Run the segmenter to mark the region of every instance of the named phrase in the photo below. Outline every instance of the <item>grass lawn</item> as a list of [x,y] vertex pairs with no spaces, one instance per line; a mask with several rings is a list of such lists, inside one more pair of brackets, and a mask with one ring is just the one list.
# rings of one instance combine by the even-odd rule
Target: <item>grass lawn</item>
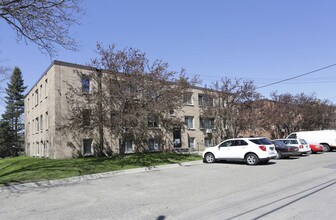
[[21,157],[4,159],[0,159],[0,186],[10,183],[20,183],[44,180],[50,180],[96,173],[120,170],[143,167],[153,166],[198,160],[202,158],[197,155],[193,155],[170,153],[146,153],[144,154],[134,154],[122,156],[117,156],[110,158],[86,158],[64,159],[47,159],[43,158]]

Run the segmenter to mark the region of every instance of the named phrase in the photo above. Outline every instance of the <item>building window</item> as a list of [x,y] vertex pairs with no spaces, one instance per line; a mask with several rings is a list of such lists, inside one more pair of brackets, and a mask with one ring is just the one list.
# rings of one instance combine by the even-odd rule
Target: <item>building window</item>
[[48,159],[49,157],[49,143],[47,140],[45,143],[45,155]]
[[82,92],[89,93],[90,91],[90,81],[89,77],[82,77]]
[[158,128],[159,126],[159,121],[157,116],[151,115],[150,117],[149,115],[148,122],[148,127],[151,128]]
[[204,139],[204,147],[212,147],[212,139],[207,137],[205,138]]
[[149,139],[148,145],[149,149],[149,151],[159,151],[160,149],[160,141],[157,139]]
[[36,132],[39,132],[40,128],[39,130],[39,118],[38,116],[35,120],[36,126]]
[[83,139],[83,155],[86,156],[92,155],[92,139]]
[[49,116],[47,111],[45,114],[45,129],[48,130],[49,128]]
[[189,137],[188,140],[188,147],[191,148],[195,148],[195,138],[193,137]]
[[43,92],[42,87],[42,83],[40,86],[40,94],[39,92],[40,97],[39,99],[41,103],[42,101],[43,94],[42,90]]
[[198,94],[198,102],[199,106],[208,107],[212,107],[213,105],[213,98],[209,97],[208,95],[202,94]]
[[192,93],[186,93],[188,94],[184,94],[183,97],[183,103],[186,105],[193,105]]
[[36,107],[38,105],[39,101],[39,93],[38,89],[36,90],[35,91],[35,103],[34,103]]
[[83,113],[82,117],[83,121],[82,120],[83,126],[90,126],[91,122],[91,110],[89,109],[83,109]]
[[48,90],[48,79],[45,79],[45,98],[49,97],[48,96],[49,91]]
[[39,156],[40,154],[39,142],[36,142],[37,153],[36,156]]
[[213,129],[214,127],[214,119],[210,118],[200,118],[200,128],[203,129]]
[[190,116],[185,116],[185,123],[188,129],[194,129],[194,122],[193,124],[194,117]]
[[40,122],[39,120],[40,124],[40,131],[43,132],[43,115],[40,116]]
[[29,109],[30,103],[30,99],[28,97],[27,102],[27,109],[28,113],[29,111],[30,107]]
[[133,141],[131,140],[125,140],[125,153],[130,153],[134,152],[133,145]]

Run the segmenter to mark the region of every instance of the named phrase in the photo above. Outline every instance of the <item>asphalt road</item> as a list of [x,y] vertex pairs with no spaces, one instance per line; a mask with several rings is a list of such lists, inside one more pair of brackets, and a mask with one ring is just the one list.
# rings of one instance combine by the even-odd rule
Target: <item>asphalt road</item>
[[77,181],[55,186],[28,187],[20,189],[6,188],[0,188],[0,219],[156,219],[160,220],[173,219],[290,219],[335,219],[336,213],[336,151],[317,155],[311,155],[293,159],[279,160],[273,160],[267,165],[250,166],[240,163],[227,163],[205,164],[201,163],[185,166],[161,169],[153,171],[139,172],[111,176],[94,180]]

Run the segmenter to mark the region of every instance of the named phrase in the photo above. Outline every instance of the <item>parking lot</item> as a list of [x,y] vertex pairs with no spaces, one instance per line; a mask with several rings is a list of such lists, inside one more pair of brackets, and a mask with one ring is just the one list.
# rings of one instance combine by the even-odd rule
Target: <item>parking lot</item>
[[272,160],[266,165],[248,166],[239,162],[207,164],[199,163],[191,165],[118,175],[57,186],[27,188],[20,191],[13,191],[3,188],[0,194],[0,219],[142,219],[282,219],[332,219],[336,214],[334,207],[336,200],[336,152],[328,152],[321,154],[314,154],[290,159]]

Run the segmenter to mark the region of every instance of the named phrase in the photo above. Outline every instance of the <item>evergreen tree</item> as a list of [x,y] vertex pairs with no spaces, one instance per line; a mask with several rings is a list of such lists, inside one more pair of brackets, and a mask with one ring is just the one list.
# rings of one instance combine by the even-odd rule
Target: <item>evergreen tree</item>
[[24,97],[23,93],[27,87],[23,85],[24,83],[21,70],[16,66],[13,72],[7,85],[5,101],[6,103],[6,108],[5,113],[2,115],[2,119],[0,125],[1,129],[0,136],[0,144],[7,149],[7,154],[9,153],[14,157],[23,147],[23,134],[24,126],[22,116],[24,112]]

